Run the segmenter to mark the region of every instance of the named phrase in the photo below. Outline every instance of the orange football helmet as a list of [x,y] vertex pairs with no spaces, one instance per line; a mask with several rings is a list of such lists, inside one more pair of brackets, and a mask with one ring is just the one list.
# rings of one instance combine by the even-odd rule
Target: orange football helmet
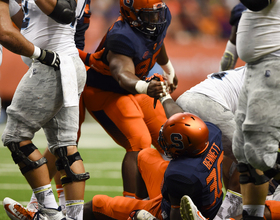
[[191,157],[197,156],[205,151],[208,146],[209,142],[208,140],[209,132],[208,128],[204,121],[197,116],[193,114],[185,112],[186,113],[178,113],[170,117],[162,127],[159,134],[158,142],[161,147],[164,151],[166,155],[170,157],[175,158],[179,156],[184,155]]
[[120,12],[123,18],[129,23],[131,27],[134,27],[141,32],[148,36],[157,36],[161,34],[164,30],[166,23],[166,13],[167,7],[162,0],[120,0]]

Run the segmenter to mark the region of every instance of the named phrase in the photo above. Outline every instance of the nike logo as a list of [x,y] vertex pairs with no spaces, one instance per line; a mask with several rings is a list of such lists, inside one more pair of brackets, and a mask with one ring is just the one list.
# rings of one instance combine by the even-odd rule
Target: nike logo
[[17,218],[17,216],[10,210],[9,205],[11,204],[5,204],[5,210],[7,211]]

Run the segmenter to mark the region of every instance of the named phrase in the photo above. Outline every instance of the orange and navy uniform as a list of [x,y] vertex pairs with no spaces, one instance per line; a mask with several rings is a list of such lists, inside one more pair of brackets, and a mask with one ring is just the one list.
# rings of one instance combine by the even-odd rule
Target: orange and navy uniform
[[222,171],[223,149],[221,141],[221,131],[217,126],[209,122],[205,122],[209,131],[209,145],[206,151],[201,156],[190,158],[192,157],[179,157],[171,160],[164,176],[164,184],[162,190],[163,199],[162,204],[163,212],[170,213],[170,206],[168,194],[175,198],[180,198],[185,195],[190,196],[194,203],[201,212],[205,218],[213,219],[222,203],[223,195],[222,186]]
[[[80,50],[80,56],[86,65],[91,67],[87,72],[87,82],[81,97],[80,107],[81,117],[86,108],[93,118],[95,118],[112,138],[118,144],[125,148],[127,152],[132,151],[139,151],[145,148],[150,147],[152,143],[158,150],[161,150],[157,142],[158,135],[162,124],[167,120],[162,106],[158,100],[155,110],[153,104],[154,99],[144,94],[131,94],[120,86],[118,82],[111,75],[108,62],[106,58],[109,51],[127,56],[132,57],[135,67],[135,74],[141,79],[146,76],[154,65],[156,61],[165,37],[167,28],[170,25],[171,17],[169,10],[167,10],[167,24],[163,33],[154,39],[148,38],[135,28],[131,28],[128,23],[119,17],[115,23],[111,26],[106,34],[103,38],[95,53],[91,54],[84,52]],[[83,118],[79,120],[82,122]]]
[[90,7],[91,0],[86,0],[85,2],[86,4],[84,9],[84,13],[81,19],[80,18],[77,22],[75,36],[74,36],[76,47],[81,50],[83,50],[85,45],[85,33],[89,26],[90,22],[90,18],[91,14]]
[[141,200],[118,196],[113,198],[106,195],[97,195],[92,198],[92,211],[96,217],[109,217],[113,219],[126,220],[131,212],[135,210],[142,209],[147,210],[157,218],[161,220],[170,220],[170,213],[171,205],[168,194],[174,198],[181,199],[182,196],[189,195],[192,199],[198,208],[206,218],[213,219],[221,205],[223,197],[222,186],[222,168],[223,150],[221,140],[221,132],[219,128],[212,123],[206,122],[209,132],[209,144],[207,149],[203,154],[193,158],[182,156],[170,161],[164,160],[157,150],[150,148],[142,150],[138,155],[138,168],[145,183],[149,196],[150,200]]

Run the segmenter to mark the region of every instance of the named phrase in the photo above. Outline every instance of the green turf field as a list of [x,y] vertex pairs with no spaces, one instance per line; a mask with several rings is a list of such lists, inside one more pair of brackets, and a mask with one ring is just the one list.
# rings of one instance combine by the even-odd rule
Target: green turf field
[[[79,151],[84,161],[86,171],[90,173],[91,178],[86,182],[85,202],[90,201],[92,197],[97,194],[105,194],[112,196],[122,195],[121,163],[125,152],[123,148],[117,145],[104,131],[97,123],[91,120],[87,120],[87,122],[82,125],[82,135],[79,144]],[[0,141],[0,220],[9,220],[3,207],[2,201],[5,197],[9,197],[26,205],[30,198],[31,194],[30,188],[25,179],[20,172],[16,164],[13,162],[8,149],[2,145],[2,141]],[[42,131],[40,130],[34,139],[34,144],[38,147],[41,152],[46,148],[46,140]],[[0,123],[0,132],[2,136],[4,125]],[[53,191],[56,192],[55,185],[52,181]]]

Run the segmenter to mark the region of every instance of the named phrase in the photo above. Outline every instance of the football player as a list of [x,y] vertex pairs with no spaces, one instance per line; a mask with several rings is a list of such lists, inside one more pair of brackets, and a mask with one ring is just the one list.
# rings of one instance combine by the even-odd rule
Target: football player
[[[54,219],[70,219],[83,220],[83,211],[85,180],[89,178],[89,174],[85,172],[83,162],[76,145],[79,114],[78,108],[79,98],[85,84],[86,76],[86,70],[74,42],[76,20],[82,15],[84,7],[84,0],[63,0],[55,1],[53,5],[48,1],[23,0],[21,5],[24,15],[21,28],[21,32],[30,42],[58,53],[61,64],[56,64],[55,68],[44,65],[36,60],[23,57],[23,59],[30,68],[22,78],[14,94],[11,105],[7,109],[8,120],[2,136],[3,145],[9,148],[12,157],[31,187],[38,201],[39,209],[34,218],[43,219],[49,218]],[[66,217],[58,207],[52,189],[46,159],[32,142],[35,134],[40,128],[44,129],[50,152],[56,156],[55,164],[61,175],[61,179],[66,197]],[[11,219],[21,219],[30,217],[17,215],[21,209],[13,199],[5,198],[3,202],[6,211]],[[42,51],[38,46],[34,54],[51,58],[50,54],[55,57],[56,53]]]
[[280,1],[274,0],[269,1],[265,0],[259,0],[255,1],[247,0],[243,0],[242,3],[249,8],[242,13],[238,28],[236,42],[238,56],[245,62],[247,67],[243,86],[239,98],[239,104],[235,114],[235,118],[237,126],[233,138],[233,152],[238,162],[237,168],[240,173],[240,182],[243,201],[243,219],[263,219],[265,206],[265,202],[268,191],[269,179],[273,177],[276,180],[280,182],[280,171],[279,166],[280,162],[279,145],[280,140],[279,133],[279,113],[280,99],[279,95],[280,67],[279,63],[280,59],[280,34],[279,30],[280,24]]
[[[98,47],[95,53],[91,54],[80,51],[80,56],[86,65],[91,67],[87,72],[87,82],[80,101],[80,122],[84,121],[83,114],[86,108],[93,118],[100,124],[116,143],[125,148],[126,152],[122,165],[122,174],[124,191],[122,195],[135,197],[135,177],[137,170],[136,159],[139,151],[145,148],[150,148],[152,144],[160,151],[162,151],[157,142],[158,135],[161,125],[167,120],[162,106],[159,102],[155,100],[167,93],[168,89],[173,92],[177,85],[177,80],[174,69],[166,53],[164,42],[167,29],[171,21],[171,14],[166,4],[160,0],[120,0],[120,16],[115,23],[111,26]],[[162,82],[155,80],[145,81],[145,78],[156,62],[160,64],[165,73],[165,77],[166,81]]]
[[[105,195],[97,195],[93,197],[92,201],[86,203],[84,209],[84,220],[97,219],[116,219],[120,220],[133,219],[171,219],[169,220],[181,219],[180,212],[180,200],[183,195],[189,195],[203,211],[203,214],[211,219],[217,212],[222,202],[223,195],[222,188],[222,169],[223,151],[221,141],[221,132],[218,127],[211,123],[203,121],[195,115],[186,112],[173,114],[165,123],[160,130],[158,141],[159,145],[170,159],[170,162],[163,159],[161,155],[156,149],[150,148],[143,149],[138,155],[138,161],[139,177],[145,184],[149,198],[148,200],[133,199],[119,196],[112,198]],[[173,101],[174,107],[178,106]]]

